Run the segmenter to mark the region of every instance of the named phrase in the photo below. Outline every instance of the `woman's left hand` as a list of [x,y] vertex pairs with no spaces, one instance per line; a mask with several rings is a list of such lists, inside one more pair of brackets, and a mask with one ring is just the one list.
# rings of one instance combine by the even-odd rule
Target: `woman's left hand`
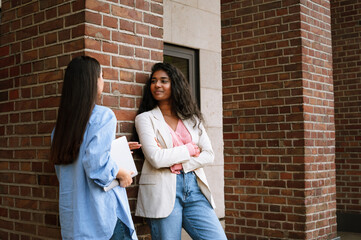
[[119,170],[116,177],[119,179],[120,185],[122,187],[128,187],[133,181],[131,175],[134,173],[125,169],[119,168]]
[[183,168],[182,164],[175,164],[170,167],[171,172],[176,174],[180,174],[180,170],[184,169]]

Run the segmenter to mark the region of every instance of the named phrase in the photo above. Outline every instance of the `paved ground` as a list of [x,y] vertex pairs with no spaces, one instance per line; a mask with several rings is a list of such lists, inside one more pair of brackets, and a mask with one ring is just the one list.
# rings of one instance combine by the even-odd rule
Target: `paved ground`
[[357,233],[345,232],[338,232],[338,236],[341,237],[341,240],[361,240],[361,233]]

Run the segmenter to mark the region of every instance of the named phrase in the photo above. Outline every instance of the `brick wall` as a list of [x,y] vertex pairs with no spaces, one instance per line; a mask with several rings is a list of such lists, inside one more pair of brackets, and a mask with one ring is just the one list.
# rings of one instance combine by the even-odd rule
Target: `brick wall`
[[330,239],[336,236],[334,140],[333,96],[330,16],[329,1],[242,1],[222,0],[223,112],[225,151],[225,181],[226,227],[227,236],[231,239]]
[[[65,1],[61,0],[47,1],[6,1],[2,1],[0,47],[0,206],[0,239],[60,239],[58,215],[58,185],[53,166],[48,161],[50,141],[50,133],[55,123],[61,90],[61,84],[65,67],[74,56],[84,54],[97,58],[102,65],[105,82],[104,92],[101,103],[112,108],[118,119],[117,135],[130,135],[133,125],[133,121],[142,92],[142,87],[153,63],[162,60],[163,10],[162,0],[128,0],[119,2],[109,0]],[[141,219],[135,218],[140,239],[146,238],[148,231]],[[131,207],[134,210],[137,189],[136,185],[128,189]],[[137,167],[140,169],[140,160]]]
[[335,95],[335,112],[336,134],[336,157],[337,179],[337,202],[338,218],[340,230],[355,231],[361,232],[359,225],[361,218],[361,49],[361,0],[349,1],[341,0],[343,1],[331,1],[332,5],[332,26],[333,48],[333,60]]

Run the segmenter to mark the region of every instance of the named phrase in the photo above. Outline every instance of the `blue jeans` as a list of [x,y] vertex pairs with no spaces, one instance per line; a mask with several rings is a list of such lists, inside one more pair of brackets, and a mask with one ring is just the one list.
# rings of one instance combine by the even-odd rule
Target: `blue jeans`
[[201,191],[198,185],[196,176],[194,172],[190,172],[186,174],[182,172],[183,173],[177,175],[176,198],[174,208],[170,215],[165,218],[148,218],[147,221],[150,227],[151,231],[152,240],[180,240],[182,227],[183,227],[193,240],[203,239],[222,240],[227,239],[223,229],[212,207]]
[[119,219],[118,219],[115,227],[114,232],[110,240],[132,240],[130,233],[130,231],[128,227]]

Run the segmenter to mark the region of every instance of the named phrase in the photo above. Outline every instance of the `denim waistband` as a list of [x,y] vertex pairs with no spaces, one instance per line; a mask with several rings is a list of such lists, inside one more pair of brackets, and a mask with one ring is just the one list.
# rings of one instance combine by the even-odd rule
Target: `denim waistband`
[[182,170],[180,170],[180,173],[183,174],[195,174],[194,171],[191,171],[186,173]]

